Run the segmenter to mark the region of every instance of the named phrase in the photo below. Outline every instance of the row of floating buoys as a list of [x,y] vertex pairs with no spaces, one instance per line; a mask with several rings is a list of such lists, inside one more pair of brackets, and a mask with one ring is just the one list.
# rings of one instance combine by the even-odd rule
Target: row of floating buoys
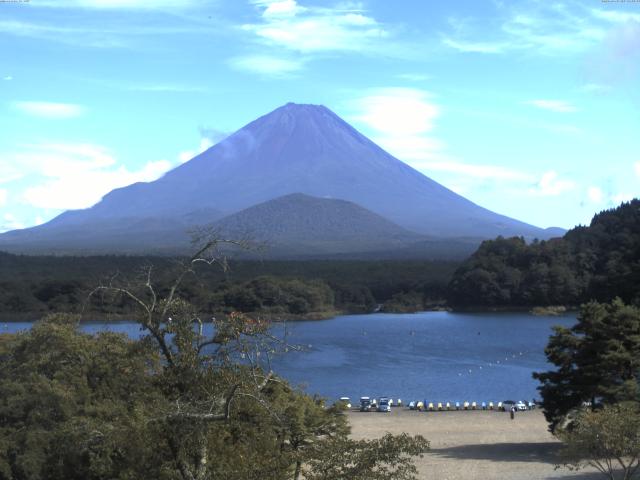
[[[521,351],[516,354],[515,353],[511,354],[507,353],[504,359],[504,361],[498,360],[494,362],[490,362],[485,366],[491,367],[495,367],[503,365],[510,359],[515,359],[530,352],[527,351]],[[483,365],[478,365],[477,367],[478,371],[483,369]],[[468,369],[466,373],[471,374],[473,373],[473,369]],[[457,376],[462,376],[464,372],[459,372]]]

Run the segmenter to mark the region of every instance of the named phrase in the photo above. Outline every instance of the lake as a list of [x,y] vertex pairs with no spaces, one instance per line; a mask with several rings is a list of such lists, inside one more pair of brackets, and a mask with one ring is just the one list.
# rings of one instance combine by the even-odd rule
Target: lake
[[[309,393],[318,393],[331,399],[346,395],[354,399],[363,395],[401,397],[405,402],[416,399],[438,402],[472,401],[529,400],[538,396],[536,389],[538,384],[531,376],[532,372],[550,368],[543,353],[553,325],[571,326],[575,321],[575,313],[557,317],[535,316],[524,313],[478,313],[422,312],[414,314],[377,314],[340,316],[330,320],[290,322],[286,324],[288,343],[305,346],[305,351],[294,351],[276,358],[273,363],[274,370],[294,384],[304,386]],[[134,338],[140,334],[138,325],[131,322],[106,323],[97,322],[82,324],[83,331],[94,332],[105,329],[126,333]],[[12,332],[31,327],[30,321],[2,324],[0,332]],[[281,335],[284,327],[280,325],[274,327],[275,333]]]

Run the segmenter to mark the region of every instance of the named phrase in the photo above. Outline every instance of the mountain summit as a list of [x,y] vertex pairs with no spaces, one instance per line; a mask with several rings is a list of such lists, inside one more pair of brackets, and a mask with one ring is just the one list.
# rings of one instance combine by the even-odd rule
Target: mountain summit
[[[386,152],[324,106],[289,103],[250,123],[206,151],[174,169],[154,182],[138,183],[110,192],[97,204],[89,209],[65,212],[45,225],[0,236],[0,248],[17,242],[44,246],[56,244],[70,232],[86,231],[87,243],[91,232],[106,225],[118,233],[119,242],[125,241],[127,230],[135,237],[132,225],[144,225],[149,233],[160,223],[178,230],[190,225],[210,223],[249,207],[293,193],[352,202],[408,230],[421,234],[439,238],[462,237],[491,238],[501,235],[545,238],[549,236],[544,230],[484,209],[432,180]],[[82,239],[73,234],[75,245]]]

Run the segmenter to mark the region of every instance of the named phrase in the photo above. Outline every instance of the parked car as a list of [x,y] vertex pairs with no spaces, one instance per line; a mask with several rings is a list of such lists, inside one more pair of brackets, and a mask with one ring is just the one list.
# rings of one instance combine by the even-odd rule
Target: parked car
[[381,397],[378,402],[377,412],[390,412],[391,410],[391,403],[389,398],[385,397]]
[[351,409],[352,405],[349,397],[340,397],[338,403],[343,406],[347,409]]
[[524,411],[528,410],[527,404],[523,401],[521,400],[516,403],[516,405],[515,405],[518,411]]
[[515,407],[516,403],[515,401],[511,400],[507,400],[500,403],[502,403],[502,411],[508,412],[509,411],[510,411],[512,407]]
[[370,398],[368,397],[361,397],[360,400],[360,411],[363,412],[370,412],[372,409],[372,403]]

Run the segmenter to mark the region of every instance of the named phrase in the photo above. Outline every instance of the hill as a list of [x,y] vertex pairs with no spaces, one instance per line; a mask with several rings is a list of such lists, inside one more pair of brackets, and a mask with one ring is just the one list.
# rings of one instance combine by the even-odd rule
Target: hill
[[[302,194],[291,194],[253,206],[224,218],[213,225],[226,236],[232,238],[248,237],[267,245],[265,256],[274,258],[325,257],[396,258],[406,256],[416,258],[464,258],[480,242],[449,241],[444,245],[407,230],[366,209],[348,201],[332,199],[322,199]],[[471,245],[461,253],[459,244]]]
[[491,307],[564,305],[575,306],[593,299],[607,302],[618,296],[628,303],[640,304],[640,200],[635,199],[618,207],[595,215],[589,226],[580,226],[573,229],[560,238],[528,244],[521,238],[504,238],[483,242],[479,249],[457,269],[449,286],[448,303],[458,307],[487,306]]

